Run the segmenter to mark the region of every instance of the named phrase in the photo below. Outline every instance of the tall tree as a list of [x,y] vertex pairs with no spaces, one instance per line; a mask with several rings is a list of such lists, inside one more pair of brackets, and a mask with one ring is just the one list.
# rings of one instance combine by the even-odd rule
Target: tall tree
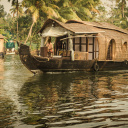
[[116,0],[116,2],[121,9],[122,11],[122,17],[123,19],[125,15],[124,14],[124,10],[126,6],[126,1],[128,0]]
[[18,14],[19,4],[18,0],[12,0],[8,0],[9,3],[11,1],[12,3],[12,5],[16,5],[17,15],[17,42],[18,40],[19,33],[18,30],[18,19],[19,15]]
[[95,7],[98,5],[100,0],[67,0],[23,0],[23,2],[22,3],[25,8],[27,8],[27,10],[26,12],[30,14],[28,15],[32,15],[33,22],[30,28],[30,32],[29,30],[28,36],[25,42],[25,44],[31,35],[33,27],[40,15],[43,15],[44,17],[44,19],[49,18],[54,18],[64,22],[67,20],[71,19],[80,20],[91,20],[92,16],[92,12],[96,12],[97,14],[98,10]]
[[5,16],[7,14],[4,10],[4,6],[2,5],[0,5],[0,18]]
[[[127,22],[128,16],[128,12],[127,14],[128,10],[127,12],[128,9],[126,5],[124,7],[124,11],[122,11],[122,0],[116,0],[116,2],[119,2],[114,6],[112,6],[110,11],[109,16],[108,22],[109,22],[115,25],[124,29],[128,28],[127,25],[128,27],[128,20]],[[127,0],[124,1],[126,2]]]
[[[16,14],[17,16],[17,6],[15,5],[14,4],[10,10],[13,15],[13,18]],[[24,11],[23,13],[23,9],[22,5],[19,4],[18,11],[18,17],[23,15]]]
[[98,10],[97,11],[96,7],[99,3],[101,1],[97,0],[60,0],[62,1],[58,2],[58,6],[60,7],[59,11],[60,15],[66,19],[70,20],[68,19],[83,20],[91,20],[92,18],[92,12],[96,12],[97,14]]
[[47,1],[43,0],[32,0],[34,1],[27,0],[23,0],[22,5],[23,3],[23,6],[27,8],[26,12],[32,15],[33,22],[31,26],[27,37],[25,41],[25,44],[27,42],[32,33],[32,29],[34,25],[37,21],[38,17],[39,19],[40,12],[46,13],[45,14],[48,18],[53,17],[58,18],[58,14],[56,13],[52,7],[50,7],[51,3],[51,1],[48,5]]

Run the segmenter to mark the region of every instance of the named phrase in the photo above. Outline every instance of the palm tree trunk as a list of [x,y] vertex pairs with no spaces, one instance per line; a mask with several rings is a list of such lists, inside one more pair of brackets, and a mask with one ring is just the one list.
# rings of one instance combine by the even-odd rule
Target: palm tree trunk
[[122,0],[122,18],[124,18],[124,10],[125,4],[125,0]]
[[18,0],[17,1],[17,43],[18,41],[19,36],[18,33],[19,35],[18,30],[18,16],[19,18],[18,11]]
[[32,29],[34,25],[35,21],[34,23],[34,20],[31,26],[27,37],[25,41],[25,45],[31,35],[32,31]]

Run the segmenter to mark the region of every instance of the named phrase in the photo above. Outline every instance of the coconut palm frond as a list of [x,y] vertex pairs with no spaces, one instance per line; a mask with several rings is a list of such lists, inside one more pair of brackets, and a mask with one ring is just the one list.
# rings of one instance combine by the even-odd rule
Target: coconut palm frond
[[64,0],[63,5],[63,7],[69,7],[69,0]]
[[91,3],[91,11],[95,12],[96,13],[100,13],[96,8],[95,9]]
[[61,9],[62,11],[60,13],[61,16],[68,20],[72,19],[77,20],[82,20],[77,16],[76,12],[75,12],[69,7]]
[[48,16],[48,18],[49,18],[53,17],[58,18],[58,16],[56,12],[50,7],[47,7],[47,11],[45,12]]
[[80,14],[82,18],[83,16],[86,17],[87,16],[91,18],[92,16],[92,15],[89,9],[87,8],[81,7],[78,12],[79,16]]
[[54,9],[60,9],[60,7],[54,4],[49,4],[50,7]]
[[33,19],[34,22],[36,22],[39,16],[39,10],[37,9],[35,10],[34,11],[32,15]]
[[116,0],[116,3],[119,3],[120,1],[121,0]]
[[34,13],[36,9],[36,7],[34,6],[32,6],[27,9],[31,11],[31,13]]

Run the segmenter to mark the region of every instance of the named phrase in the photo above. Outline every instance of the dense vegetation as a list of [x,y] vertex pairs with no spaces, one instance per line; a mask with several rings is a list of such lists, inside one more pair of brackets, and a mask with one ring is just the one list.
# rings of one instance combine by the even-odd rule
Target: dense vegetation
[[[6,40],[12,39],[14,40],[18,40],[25,43],[31,42],[37,44],[41,41],[36,33],[40,28],[43,24],[45,20],[49,18],[53,18],[63,22],[70,19],[81,20],[91,21],[108,22],[120,27],[127,29],[128,23],[127,19],[128,17],[128,10],[127,3],[126,5],[127,0],[113,0],[109,12],[105,11],[107,10],[103,5],[101,1],[102,0],[24,0],[20,3],[19,0],[5,0],[11,3],[12,7],[10,10],[10,13],[7,14],[4,9],[4,5],[0,5],[0,34],[2,34],[6,36]],[[112,4],[115,3],[114,5]]]

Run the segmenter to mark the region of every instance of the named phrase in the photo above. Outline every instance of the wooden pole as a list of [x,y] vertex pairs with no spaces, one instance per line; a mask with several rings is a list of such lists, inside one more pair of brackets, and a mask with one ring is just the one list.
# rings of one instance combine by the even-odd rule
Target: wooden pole
[[[73,46],[73,42],[71,38],[69,38],[69,46],[71,53],[71,60],[74,61],[74,53]],[[68,32],[68,37],[70,37],[70,34]]]

